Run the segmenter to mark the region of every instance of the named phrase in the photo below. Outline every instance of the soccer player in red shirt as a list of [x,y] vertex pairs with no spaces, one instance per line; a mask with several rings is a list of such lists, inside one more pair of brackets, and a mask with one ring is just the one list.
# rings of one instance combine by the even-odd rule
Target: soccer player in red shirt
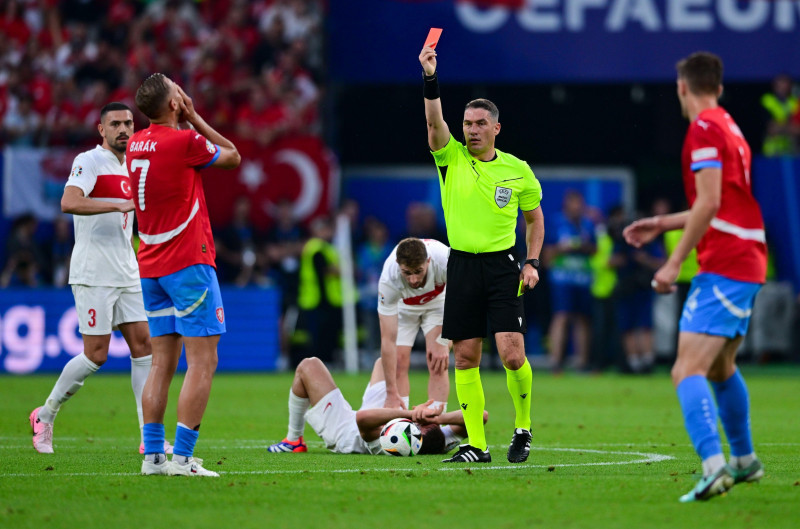
[[[751,189],[751,151],[739,128],[730,116],[717,102],[722,90],[722,60],[712,53],[698,52],[677,63],[677,91],[683,113],[690,121],[682,152],[683,181],[690,210],[670,215],[646,218],[633,223],[624,230],[625,240],[638,248],[664,231],[685,229],[677,246],[668,260],[654,275],[653,288],[662,295],[671,292],[681,264],[692,248],[697,248],[700,271],[694,280],[682,314],[677,359],[671,371],[690,439],[703,462],[703,477],[691,491],[680,498],[682,502],[705,500],[727,491],[736,483],[759,480],[765,473],[754,451],[749,423],[749,399],[746,385],[735,363],[736,352],[747,330],[755,296],[765,280],[767,254],[762,216]],[[718,413],[731,448],[731,457],[726,465],[717,428]],[[708,385],[709,380],[716,398],[716,407]]]
[[[131,179],[141,242],[138,255],[144,302],[152,339],[153,363],[143,394],[145,460],[142,465],[142,474],[161,474],[218,477],[217,473],[204,469],[193,454],[202,417],[206,407],[217,362],[217,345],[221,334],[225,332],[224,312],[215,269],[215,249],[199,169],[212,166],[233,170],[239,165],[241,158],[234,144],[214,130],[195,110],[192,101],[178,85],[162,74],[156,73],[147,78],[138,89],[135,97],[136,105],[150,120],[151,126],[134,134],[128,143],[126,162]],[[172,461],[167,462],[163,447],[165,435],[163,420],[169,387],[181,353],[182,345],[185,345],[188,368],[178,401],[176,434]]]

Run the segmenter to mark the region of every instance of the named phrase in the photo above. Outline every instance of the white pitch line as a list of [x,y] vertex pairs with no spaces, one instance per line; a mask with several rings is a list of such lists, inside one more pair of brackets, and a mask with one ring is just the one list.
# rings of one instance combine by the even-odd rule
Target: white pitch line
[[[536,451],[550,451],[573,452],[613,455],[622,455],[637,456],[638,459],[626,461],[606,461],[579,463],[572,463],[545,465],[510,465],[496,466],[468,465],[448,466],[434,469],[425,467],[403,468],[359,468],[337,469],[260,470],[252,471],[221,471],[220,475],[279,475],[334,473],[391,472],[438,471],[460,471],[466,468],[473,470],[523,470],[527,468],[559,468],[589,466],[603,466],[641,464],[652,463],[676,459],[672,456],[663,454],[625,451],[621,452],[604,450],[573,448],[563,448],[531,447]],[[65,477],[136,476],[141,474],[135,473],[105,473],[76,472],[72,473],[14,473],[0,474],[0,478],[23,477]]]

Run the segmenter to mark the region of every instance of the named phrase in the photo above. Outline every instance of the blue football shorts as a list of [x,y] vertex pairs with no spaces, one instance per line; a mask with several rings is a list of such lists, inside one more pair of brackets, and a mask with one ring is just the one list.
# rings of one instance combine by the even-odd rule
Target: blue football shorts
[[701,273],[694,278],[683,310],[679,326],[681,332],[690,332],[735,338],[740,335],[746,335],[755,298],[762,284],[737,281],[713,273]]
[[141,279],[143,299],[151,336],[159,336],[175,333],[185,336],[196,337],[218,335],[226,332],[224,312],[220,291],[215,269],[211,266],[199,263],[163,277]]

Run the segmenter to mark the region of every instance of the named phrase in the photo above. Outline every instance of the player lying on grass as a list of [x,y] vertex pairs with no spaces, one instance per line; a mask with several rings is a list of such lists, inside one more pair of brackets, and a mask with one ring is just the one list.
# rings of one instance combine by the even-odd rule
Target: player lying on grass
[[[381,427],[394,418],[407,418],[417,423],[424,436],[420,454],[444,454],[456,446],[467,435],[461,410],[441,414],[442,408],[430,409],[431,400],[410,410],[395,408],[383,408],[386,396],[386,385],[381,360],[376,361],[359,410],[355,411],[345,399],[324,363],[317,358],[306,358],[298,365],[289,395],[289,425],[287,437],[282,441],[269,447],[268,452],[308,452],[303,437],[306,421],[324,442],[329,450],[337,453],[377,454],[381,453],[379,438]],[[484,424],[488,419],[488,412],[484,411]]]

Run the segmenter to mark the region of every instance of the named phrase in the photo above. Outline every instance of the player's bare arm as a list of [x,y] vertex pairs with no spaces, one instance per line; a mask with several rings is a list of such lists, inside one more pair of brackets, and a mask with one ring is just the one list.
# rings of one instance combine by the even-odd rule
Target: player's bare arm
[[673,284],[677,277],[682,263],[691,250],[695,248],[708,229],[712,220],[719,209],[721,201],[722,170],[718,168],[706,168],[695,173],[695,182],[697,194],[695,201],[688,213],[683,233],[673,252],[667,261],[654,275],[654,289],[659,293],[669,293],[674,289]]
[[358,410],[356,414],[356,421],[362,438],[368,442],[379,438],[381,427],[388,422],[396,418],[412,419],[411,411],[404,409],[375,408],[371,409]]
[[398,328],[398,315],[388,315],[379,314],[379,321],[381,336],[381,362],[383,369],[386,386],[386,399],[384,405],[385,408],[406,408],[400,396],[397,383],[397,348],[396,344]]
[[650,242],[663,232],[665,232],[684,228],[689,215],[689,211],[680,212],[668,215],[649,217],[638,220],[632,223],[624,229],[623,235],[627,243],[638,248]]
[[229,140],[220,134],[208,124],[205,121],[195,110],[192,99],[186,94],[180,86],[176,86],[181,99],[179,103],[181,110],[183,119],[189,123],[201,134],[207,139],[220,147],[221,151],[220,155],[217,159],[211,166],[226,169],[233,169],[239,166],[241,162],[241,157],[235,145]]
[[[540,206],[535,209],[530,211],[523,211],[523,215],[526,223],[526,239],[527,255],[526,259],[539,259],[542,249],[545,231],[543,213]],[[539,281],[539,273],[531,264],[527,264],[522,268],[521,275],[521,279],[525,288],[530,289],[534,288]]]
[[[450,136],[450,131],[443,117],[443,113],[440,98],[432,99],[425,98],[425,111],[427,123],[429,147],[433,151],[439,150],[445,146],[449,140]],[[423,69],[425,76],[430,77],[436,73],[437,64],[436,53],[434,49],[429,47],[424,47],[419,55],[419,59]]]
[[68,213],[76,215],[94,215],[113,212],[118,212],[125,213],[134,210],[134,204],[132,200],[127,200],[123,202],[110,202],[91,199],[85,196],[83,190],[76,186],[66,186],[61,200],[61,209],[63,213]]

